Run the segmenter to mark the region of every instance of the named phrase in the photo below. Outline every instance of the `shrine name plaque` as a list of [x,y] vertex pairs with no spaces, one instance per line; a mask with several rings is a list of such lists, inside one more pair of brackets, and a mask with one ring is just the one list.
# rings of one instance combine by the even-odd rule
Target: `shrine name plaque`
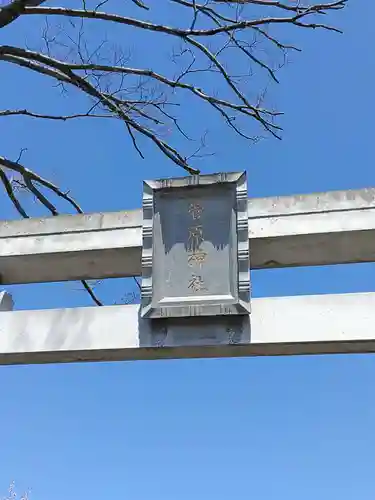
[[144,182],[143,203],[142,293],[141,306],[141,317],[148,318],[232,315],[241,315],[250,313],[250,286],[247,193],[246,172],[193,176]]

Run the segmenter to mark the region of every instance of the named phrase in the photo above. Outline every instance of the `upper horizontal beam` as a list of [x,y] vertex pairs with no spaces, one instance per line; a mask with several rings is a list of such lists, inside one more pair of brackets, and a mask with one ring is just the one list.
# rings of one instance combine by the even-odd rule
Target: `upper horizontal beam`
[[[142,214],[140,210],[111,213],[103,213],[11,221],[0,221],[0,279],[1,284],[28,283],[141,275],[141,240]],[[251,241],[251,267],[255,269],[297,266],[304,266],[375,261],[375,188],[354,191],[338,191],[316,194],[250,199],[248,204],[249,220],[249,237]]]
[[222,318],[215,326],[211,317],[207,331],[202,327],[194,327],[191,322],[187,332],[179,321],[168,328],[164,348],[155,348],[155,338],[149,328],[149,320],[139,319],[138,305],[30,311],[0,312],[0,364],[55,363],[85,361],[111,361],[144,359],[242,356],[359,353],[375,352],[375,293],[353,294],[288,297],[257,299],[252,301],[251,328],[244,328],[240,345],[230,345],[226,328]]

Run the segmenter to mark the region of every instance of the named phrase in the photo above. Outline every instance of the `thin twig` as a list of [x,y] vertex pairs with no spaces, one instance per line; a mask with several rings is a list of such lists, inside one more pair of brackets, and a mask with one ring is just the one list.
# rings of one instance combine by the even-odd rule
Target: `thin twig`
[[22,115],[35,118],[47,119],[50,120],[65,121],[73,119],[90,117],[91,118],[117,118],[112,115],[106,114],[93,114],[87,113],[68,115],[55,115],[41,114],[29,111],[25,109],[18,110],[6,110],[0,111],[0,117]]

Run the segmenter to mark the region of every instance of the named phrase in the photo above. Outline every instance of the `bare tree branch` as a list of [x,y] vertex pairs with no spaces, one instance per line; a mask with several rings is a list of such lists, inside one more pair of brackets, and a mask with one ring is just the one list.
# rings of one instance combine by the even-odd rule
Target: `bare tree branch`
[[81,283],[86,291],[87,291],[89,295],[93,301],[97,306],[103,306],[103,304],[96,296],[91,286],[84,280],[82,280]]
[[24,13],[25,7],[30,6],[38,6],[46,0],[13,0],[10,4],[3,6],[5,7],[0,7],[0,28],[4,27],[11,23]]
[[[75,77],[81,80],[81,84],[77,83],[72,76],[74,70],[95,70],[114,73],[123,73],[147,76],[167,85],[173,88],[177,87],[188,90],[210,104],[227,107],[233,110],[253,118],[260,122],[273,136],[280,138],[274,130],[280,130],[280,127],[266,120],[262,115],[278,116],[283,113],[278,112],[274,112],[255,107],[249,103],[245,97],[232,82],[231,79],[225,70],[211,53],[207,50],[211,60],[215,61],[215,65],[218,66],[225,79],[236,94],[244,103],[240,105],[229,102],[207,94],[191,85],[175,80],[170,80],[161,75],[148,70],[89,64],[69,64],[49,58],[41,54],[13,47],[4,46],[0,48],[0,60],[4,60],[25,66],[31,69],[42,72],[71,84],[85,91],[90,95],[97,97],[99,101],[104,101],[107,106],[112,111],[118,112],[120,117],[124,119],[124,113],[119,108],[115,109],[111,103],[112,97],[106,94],[101,94],[90,86],[87,82],[77,76]],[[171,159],[187,170],[190,168],[191,173],[196,173],[187,165],[185,160],[181,157],[172,157],[168,154]],[[27,58],[37,61],[41,63],[48,64],[55,69],[46,68],[25,59]],[[125,122],[137,130],[141,131],[138,124],[135,126],[129,123],[130,118],[125,115]],[[141,126],[143,133],[151,138],[159,145],[159,140],[149,136],[149,131]],[[122,104],[122,100],[117,100],[116,104]],[[203,45],[199,44],[202,48],[206,51]],[[161,144],[162,149],[165,144]],[[171,155],[175,154],[174,150]]]
[[[223,65],[218,58],[205,44],[198,41],[195,37],[213,37],[222,33],[230,34],[250,28],[257,28],[262,25],[268,25],[284,23],[293,24],[300,27],[311,28],[321,28],[334,31],[341,31],[328,25],[308,22],[303,22],[305,17],[315,14],[322,14],[329,10],[335,10],[343,8],[347,0],[340,0],[330,3],[313,5],[308,7],[294,6],[288,6],[284,9],[284,4],[277,2],[259,2],[264,5],[277,7],[294,13],[293,17],[270,17],[248,20],[241,20],[222,25],[212,13],[212,9],[202,11],[212,18],[217,26],[215,28],[198,30],[194,29],[185,30],[148,22],[136,19],[103,12],[72,9],[57,7],[30,7],[26,8],[25,14],[43,14],[105,20],[147,30],[159,32],[181,38],[185,42],[197,49],[213,64],[239,100],[249,109],[253,111],[253,118],[260,122],[265,129],[275,137],[280,139],[280,135],[276,131],[277,127],[265,119],[250,103]],[[272,78],[277,82],[274,71],[252,54],[233,37],[234,45],[254,62],[266,69]],[[194,20],[198,12],[197,8],[203,8],[195,2],[190,4],[181,0],[183,5],[191,7],[194,11]]]
[[294,50],[300,52],[301,52],[301,49],[291,45],[285,45],[275,38],[271,36],[264,30],[260,28],[256,27],[253,28],[253,29],[262,34],[266,39],[270,41],[274,44],[276,45],[276,47],[282,50]]
[[11,116],[17,116],[21,115],[36,118],[65,121],[73,119],[90,117],[91,118],[115,118],[114,116],[107,114],[96,114],[88,113],[68,115],[55,115],[41,114],[29,111],[25,109],[18,110],[6,110],[0,111],[0,117]]
[[[35,14],[63,16],[96,19],[113,22],[147,30],[185,38],[188,37],[198,37],[213,36],[220,33],[236,31],[261,25],[278,24],[294,24],[301,27],[323,28],[341,33],[341,30],[327,25],[310,23],[303,24],[300,20],[308,16],[315,14],[323,14],[325,10],[335,10],[342,9],[349,0],[339,0],[332,3],[313,5],[309,7],[301,8],[297,7],[290,9],[297,13],[290,17],[269,17],[252,20],[244,20],[211,29],[194,30],[196,29],[183,30],[178,28],[174,28],[164,25],[156,24],[136,19],[103,12],[73,9],[60,7],[26,7],[24,14]],[[245,3],[255,3],[251,0]]]
[[[35,182],[49,189],[54,193],[70,203],[78,213],[83,213],[81,208],[79,206],[68,194],[63,192],[56,186],[28,169],[19,163],[10,160],[0,156],[0,179],[9,197],[15,208],[22,217],[29,218],[29,216],[17,197],[11,181],[4,170],[4,168],[17,173],[20,175],[25,186],[36,198],[39,202],[47,208],[54,216],[58,215],[58,212],[56,208],[40,190],[35,186]],[[89,284],[83,279],[81,283],[96,305],[100,306],[104,305],[96,296]]]
[[132,0],[133,3],[139,7],[140,7],[146,10],[149,10],[149,7],[142,2],[143,1],[137,0]]
[[[93,10],[82,0],[83,8],[54,7],[43,5],[44,0],[10,0],[10,4],[0,7],[0,29],[25,16],[45,16],[45,25],[40,34],[40,45],[32,50],[20,42],[18,47],[5,42],[0,47],[0,60],[43,77],[47,76],[64,96],[69,96],[70,89],[87,98],[87,112],[76,110],[70,113],[33,111],[28,105],[16,106],[6,104],[8,109],[0,110],[0,118],[19,116],[65,122],[81,118],[111,118],[123,122],[123,130],[142,159],[142,136],[152,142],[163,155],[190,174],[199,174],[194,161],[207,155],[205,131],[201,137],[203,120],[195,120],[196,126],[187,128],[179,113],[189,109],[190,99],[211,109],[234,133],[247,141],[255,143],[265,134],[281,139],[281,128],[277,118],[283,113],[270,107],[265,98],[269,83],[280,83],[279,69],[283,66],[290,51],[301,51],[297,46],[284,42],[280,35],[281,27],[288,26],[310,30],[318,29],[341,32],[339,28],[326,22],[329,13],[338,11],[345,7],[348,0],[332,0],[325,3],[281,0],[161,0],[181,11],[178,22],[168,25],[160,21],[159,3],[156,17],[147,0],[124,0],[125,9],[133,4],[140,8],[136,18],[104,10],[109,0],[99,0]],[[21,164],[21,156],[15,162],[0,156],[0,182],[14,207],[22,217],[29,217],[19,194],[28,191],[50,214],[57,215],[59,205],[54,203],[54,195],[63,200],[81,214],[83,210],[68,193]],[[147,53],[139,63],[132,64],[129,37],[125,35],[119,44],[116,38],[112,45],[110,31],[100,39],[95,38],[98,31],[85,29],[93,20],[109,27],[114,23],[123,29],[130,28],[138,30],[140,36],[161,34],[170,46],[171,61],[165,72]],[[82,284],[96,304],[101,305],[88,281]],[[180,143],[169,135],[173,132],[179,137]],[[147,19],[140,16],[147,11]]]
[[[110,111],[122,119],[131,128],[152,140],[159,149],[176,164],[192,174],[198,174],[199,171],[190,167],[187,163],[184,157],[179,154],[177,150],[161,139],[148,128],[140,124],[136,121],[108,96],[102,93],[98,90],[86,80],[76,74],[64,63],[38,53],[10,46],[0,46],[0,60],[4,60],[28,67],[29,69],[46,74],[64,82],[74,86],[99,101]],[[49,65],[51,68],[45,68],[41,64]]]
[[313,6],[304,6],[299,2],[295,5],[285,4],[281,2],[272,0],[214,0],[215,3],[236,4],[256,5],[260,5],[266,7],[276,7],[285,10],[296,12],[312,9],[316,11],[320,11],[326,9],[341,9],[344,5],[347,0],[341,1],[340,0],[330,3],[311,5]]
[[17,198],[14,192],[14,189],[11,182],[1,167],[0,170],[0,179],[2,182],[6,191],[8,196],[13,204],[15,208],[20,215],[25,218],[29,218],[28,214],[26,212]]
[[29,169],[22,165],[18,162],[15,162],[4,157],[0,155],[0,167],[4,167],[10,170],[19,174],[23,179],[27,178],[37,183],[53,192],[54,194],[68,202],[78,213],[83,213],[82,209],[72,197],[70,197],[68,192],[64,192],[58,187],[51,182],[45,179]]

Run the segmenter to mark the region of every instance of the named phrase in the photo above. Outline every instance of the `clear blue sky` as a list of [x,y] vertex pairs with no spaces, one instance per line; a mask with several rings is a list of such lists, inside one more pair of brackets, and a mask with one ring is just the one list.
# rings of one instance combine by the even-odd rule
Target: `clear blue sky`
[[[0,367],[0,495],[14,478],[20,490],[32,488],[32,500],[59,500],[125,498],[131,500],[283,499],[292,500],[373,500],[375,496],[375,426],[374,355],[358,356],[273,358],[142,362],[102,364]],[[304,48],[281,73],[281,86],[271,88],[272,102],[285,112],[283,142],[269,139],[251,148],[204,114],[216,155],[201,162],[204,172],[247,169],[250,196],[280,195],[375,186],[373,124],[375,111],[373,35],[374,1],[351,0],[347,10],[334,16],[345,32],[343,36],[318,32],[285,31],[287,37]],[[140,207],[142,179],[182,174],[146,144],[146,161],[136,156],[120,124],[105,122],[44,123],[18,118],[1,120],[0,153],[16,159],[21,147],[27,147],[23,162],[71,190],[87,211],[131,209]],[[254,296],[374,291],[375,275],[373,265],[253,272]],[[0,109],[33,105],[34,111],[53,111],[55,105],[68,110],[72,103],[61,98],[37,78],[1,64]],[[39,308],[89,305],[88,298],[72,284],[13,286],[17,308]],[[1,32],[1,43],[36,43],[39,24],[37,19],[26,19]],[[109,303],[132,287],[128,281],[120,280],[102,286],[102,294]],[[0,195],[0,219],[17,217],[5,195]],[[150,48],[132,30],[132,43],[137,55]],[[163,46],[153,54],[157,61],[165,59]],[[203,116],[191,115],[190,127]]]

